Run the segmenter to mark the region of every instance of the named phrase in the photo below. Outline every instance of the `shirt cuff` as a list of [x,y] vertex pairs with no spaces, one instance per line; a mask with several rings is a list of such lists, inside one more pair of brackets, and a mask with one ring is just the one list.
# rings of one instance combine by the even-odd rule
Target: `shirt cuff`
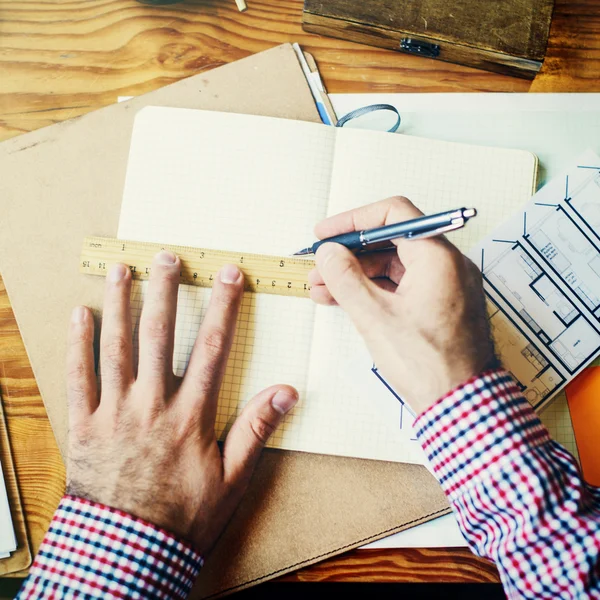
[[67,495],[61,500],[32,568],[27,582],[37,589],[56,590],[75,590],[79,596],[87,598],[186,598],[203,564],[203,558],[189,545],[168,532],[119,510],[83,499]]
[[494,369],[477,376],[450,392],[418,417],[414,425],[417,436],[443,489],[451,501],[464,493],[479,481],[484,470],[488,477],[522,456],[525,445],[531,448],[543,445],[551,441],[548,432],[520,391],[509,373],[502,369]]

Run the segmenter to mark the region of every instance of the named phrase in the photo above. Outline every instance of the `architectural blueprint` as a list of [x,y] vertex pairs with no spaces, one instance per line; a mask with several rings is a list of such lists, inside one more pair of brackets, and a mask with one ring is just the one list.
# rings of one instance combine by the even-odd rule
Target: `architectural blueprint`
[[469,256],[481,269],[487,298],[488,314],[498,354],[534,408],[542,407],[583,368],[600,353],[600,157],[588,151],[569,171],[554,179],[535,195],[522,212],[515,215],[469,252]]

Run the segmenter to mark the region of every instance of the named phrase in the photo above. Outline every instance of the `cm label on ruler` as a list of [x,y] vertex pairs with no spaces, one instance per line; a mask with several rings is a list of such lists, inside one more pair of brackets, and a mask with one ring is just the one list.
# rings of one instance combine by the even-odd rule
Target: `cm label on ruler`
[[275,256],[259,254],[241,254],[234,252],[174,245],[120,240],[115,238],[93,237],[85,237],[80,260],[80,272],[95,275],[105,276],[111,265],[120,262],[128,265],[135,279],[144,280],[149,278],[153,257],[162,249],[170,250],[180,257],[182,266],[180,277],[182,283],[204,287],[212,287],[213,278],[224,264],[239,264],[246,281],[245,289],[252,292],[301,297],[309,297],[308,273],[314,266],[313,260],[303,258]]

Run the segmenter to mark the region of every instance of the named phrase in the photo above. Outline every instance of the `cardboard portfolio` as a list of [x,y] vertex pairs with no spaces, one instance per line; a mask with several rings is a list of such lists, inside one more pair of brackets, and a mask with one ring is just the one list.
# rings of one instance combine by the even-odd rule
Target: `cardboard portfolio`
[[[133,120],[137,111],[148,105],[210,109],[320,122],[318,114],[294,50],[287,44],[193,77],[131,100],[0,143],[0,269],[61,451],[65,454],[68,423],[64,386],[64,362],[68,319],[73,305],[86,304],[101,314],[104,280],[78,274],[78,260],[83,238],[87,235],[116,236]],[[193,597],[208,597],[247,587],[446,513],[450,510],[439,485],[424,467],[409,465],[267,450],[261,460],[248,493],[200,575]]]

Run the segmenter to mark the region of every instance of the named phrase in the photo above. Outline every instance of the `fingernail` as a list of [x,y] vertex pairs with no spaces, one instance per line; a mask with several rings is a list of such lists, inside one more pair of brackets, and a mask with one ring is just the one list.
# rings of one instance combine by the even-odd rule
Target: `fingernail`
[[83,322],[85,319],[86,313],[86,309],[82,306],[77,306],[72,312],[71,321],[78,324]]
[[220,272],[220,278],[223,283],[228,284],[232,284],[237,282],[240,276],[240,270],[234,265],[229,265],[223,266]]
[[158,263],[166,265],[171,265],[175,263],[177,259],[176,255],[169,251],[163,250],[157,254],[155,258]]
[[285,414],[291,410],[296,404],[298,400],[298,396],[297,393],[290,392],[289,390],[281,390],[276,393],[271,402],[274,409],[281,414]]
[[125,277],[128,268],[124,265],[119,263],[113,266],[109,272],[108,276],[108,280],[115,283],[121,280]]

